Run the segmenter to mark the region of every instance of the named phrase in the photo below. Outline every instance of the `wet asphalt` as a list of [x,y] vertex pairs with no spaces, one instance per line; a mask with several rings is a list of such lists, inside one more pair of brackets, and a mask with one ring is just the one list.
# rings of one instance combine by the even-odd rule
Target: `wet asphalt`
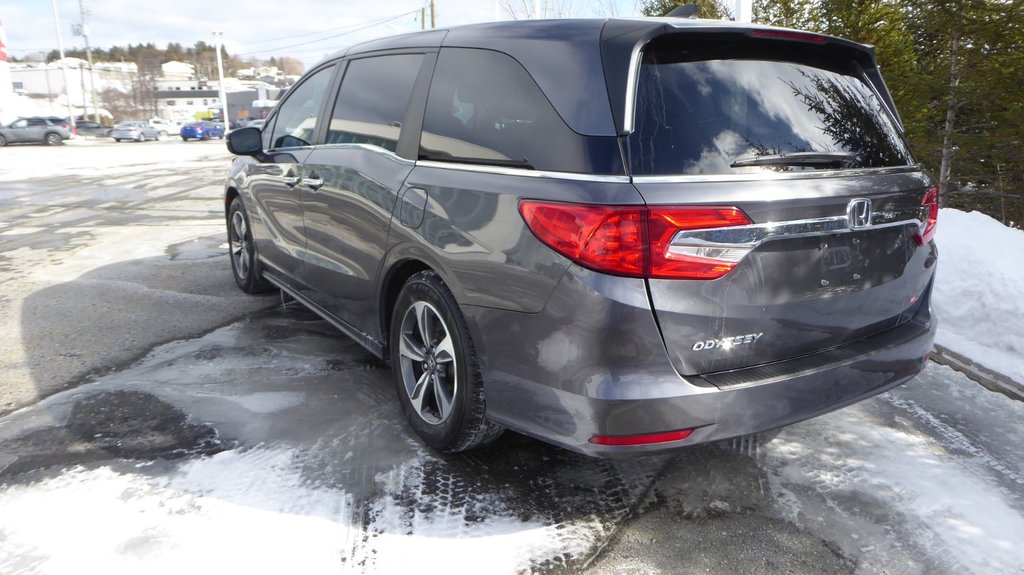
[[[423,573],[1023,573],[1024,553],[1001,542],[1024,538],[1024,408],[942,367],[932,366],[911,384],[852,408],[789,428],[771,443],[700,446],[667,455],[620,461],[589,459],[509,432],[492,447],[462,455],[439,455],[419,443],[403,423],[389,369],[300,305],[271,297],[243,296],[231,281],[222,230],[221,178],[229,160],[218,143],[157,142],[123,152],[112,144],[92,142],[59,148],[9,148],[26,176],[4,162],[0,190],[0,320],[0,510],[53,488],[93,490],[111,472],[134,486],[108,502],[113,514],[129,500],[153,500],[156,509],[185,496],[191,502],[175,510],[229,530],[235,525],[203,510],[211,497],[274,513],[263,528],[273,532],[286,516],[328,517],[348,535],[331,543],[330,572],[401,573],[411,560]],[[84,568],[173,566],[197,553],[169,519],[108,542],[110,550],[78,558]],[[0,572],[52,573],[69,552],[0,513]],[[1001,522],[991,524],[956,504],[923,506],[952,469]],[[918,478],[870,456],[896,439],[923,453]],[[258,501],[194,478],[204,468],[245,478]],[[51,520],[89,526],[97,520],[71,505]],[[441,563],[415,557],[425,539],[451,551]],[[41,175],[51,153],[72,155],[65,174]],[[242,564],[252,549],[219,549]],[[293,550],[265,548],[260,552],[285,557]],[[254,572],[269,572],[269,561],[255,564]],[[282,452],[287,464],[264,463]]]

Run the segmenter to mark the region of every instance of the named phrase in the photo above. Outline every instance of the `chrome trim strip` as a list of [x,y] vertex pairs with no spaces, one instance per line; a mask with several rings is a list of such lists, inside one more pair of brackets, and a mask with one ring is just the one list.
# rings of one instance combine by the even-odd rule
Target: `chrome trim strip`
[[791,172],[776,172],[768,170],[749,173],[731,174],[687,175],[657,176],[633,176],[633,183],[638,184],[722,182],[812,179],[842,177],[851,177],[919,172],[923,170],[921,164],[916,165],[836,170],[822,170]]
[[513,168],[483,165],[442,162],[427,160],[420,160],[415,162],[416,166],[450,170],[513,176],[595,182],[610,183],[630,183],[630,177],[623,175],[603,175],[531,170],[520,168]]
[[335,143],[333,144],[323,144],[316,147],[319,150],[354,149],[360,149],[366,151],[375,152],[385,156],[397,162],[406,165],[415,165],[414,161],[400,156],[393,152],[382,147],[360,143]]
[[883,212],[872,212],[872,220],[883,222],[863,228],[852,230],[847,216],[839,216],[780,222],[773,222],[733,227],[679,231],[673,238],[670,246],[688,247],[743,248],[755,248],[770,240],[806,237],[912,225],[922,229],[924,225],[921,220],[913,219],[894,221],[884,221],[892,218],[894,214]]
[[625,108],[623,118],[623,130],[620,136],[627,136],[632,134],[634,129],[635,113],[635,104],[636,92],[641,56],[643,48],[651,39],[645,38],[634,46],[631,52],[630,58],[629,69],[627,72],[627,83],[625,97]]

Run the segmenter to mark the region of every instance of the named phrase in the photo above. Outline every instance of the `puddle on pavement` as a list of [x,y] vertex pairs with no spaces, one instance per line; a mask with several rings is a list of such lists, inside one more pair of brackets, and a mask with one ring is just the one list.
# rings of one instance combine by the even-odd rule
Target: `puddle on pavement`
[[225,232],[215,234],[169,245],[166,249],[166,253],[171,261],[186,260],[197,260],[214,258],[228,254],[228,249]]

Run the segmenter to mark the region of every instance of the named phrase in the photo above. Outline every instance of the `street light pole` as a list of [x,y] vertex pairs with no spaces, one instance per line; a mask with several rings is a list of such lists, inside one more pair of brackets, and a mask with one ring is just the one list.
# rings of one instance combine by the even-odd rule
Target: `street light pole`
[[[89,38],[88,26],[86,22],[86,12],[84,8],[84,0],[79,0],[81,32],[84,40],[86,51],[89,70],[91,99],[93,106],[93,120],[99,123],[98,102],[96,96],[96,91],[93,62]],[[84,116],[87,110],[83,110]]]
[[222,107],[222,119],[224,123],[224,128],[225,134],[230,128],[230,124],[228,114],[228,107],[224,82],[223,67],[221,49],[221,40],[223,32],[213,32],[215,39],[218,71],[219,83],[219,95]]
[[56,0],[52,0],[52,6],[59,53],[61,60],[61,68],[63,76],[63,80],[66,99],[67,110],[72,131],[76,125],[69,94],[70,90],[68,77],[62,40],[60,32],[60,27],[58,14]]

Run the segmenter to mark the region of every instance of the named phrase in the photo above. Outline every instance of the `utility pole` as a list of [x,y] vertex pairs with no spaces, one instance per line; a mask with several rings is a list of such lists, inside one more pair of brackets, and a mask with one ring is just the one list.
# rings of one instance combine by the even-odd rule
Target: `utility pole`
[[63,80],[66,99],[67,110],[71,127],[73,132],[76,125],[69,94],[69,83],[62,40],[60,32],[60,27],[58,14],[56,0],[52,0],[52,7],[57,38],[59,53],[61,60],[61,68],[63,76]]
[[431,29],[436,28],[436,13],[435,0],[430,0],[430,7],[431,25]]
[[225,135],[230,128],[230,121],[228,115],[228,107],[226,95],[227,94],[224,83],[223,67],[221,49],[221,40],[223,32],[213,32],[215,38],[219,83],[219,93],[222,109],[222,117],[224,124]]
[[[86,22],[86,11],[84,7],[84,0],[79,0],[81,34],[84,40],[86,50],[89,72],[91,101],[93,105],[93,120],[99,123],[98,102],[96,96],[96,92],[93,61],[90,47],[88,26]],[[83,110],[83,114],[87,111],[88,110]]]
[[425,7],[421,7],[421,30],[425,30],[426,28],[425,15],[426,17],[425,11],[426,11]]

